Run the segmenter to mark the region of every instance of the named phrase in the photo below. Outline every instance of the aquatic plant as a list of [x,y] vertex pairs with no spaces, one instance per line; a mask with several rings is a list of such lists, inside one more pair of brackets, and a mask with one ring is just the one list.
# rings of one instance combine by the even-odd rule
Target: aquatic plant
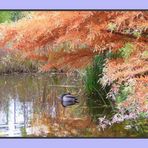
[[101,116],[104,114],[112,115],[111,114],[111,110],[115,109],[114,108],[113,103],[114,102],[107,97],[109,92],[110,92],[111,86],[112,85],[106,85],[104,88],[100,81],[103,75],[103,70],[106,60],[106,55],[104,52],[103,54],[95,56],[93,62],[93,63],[91,66],[87,67],[86,72],[84,78],[85,91],[87,95],[88,99],[87,100],[87,106],[88,104],[89,111],[92,117],[96,120]]
[[98,96],[100,99],[99,98],[100,104],[104,104],[104,105],[109,103],[109,102],[106,98],[107,94],[110,90],[111,86],[109,86],[103,87],[99,80],[100,80],[101,77],[102,79],[103,73],[103,68],[105,64],[106,59],[105,58],[105,54],[100,54],[102,55],[98,55],[94,57],[93,64],[86,69],[86,72],[84,80],[85,84],[85,89],[89,97],[90,96]]

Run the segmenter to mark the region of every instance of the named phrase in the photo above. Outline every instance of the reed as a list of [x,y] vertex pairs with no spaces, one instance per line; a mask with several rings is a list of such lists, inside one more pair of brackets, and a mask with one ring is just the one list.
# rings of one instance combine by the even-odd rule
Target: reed
[[[99,115],[103,114],[104,110],[107,113],[111,111],[110,109],[112,108],[113,104],[108,98],[107,100],[107,95],[111,88],[111,86],[109,86],[103,87],[101,83],[99,81],[101,77],[102,79],[103,74],[103,70],[106,60],[106,54],[102,53],[101,55],[98,55],[94,57],[93,64],[86,69],[86,73],[84,78],[85,88],[86,93],[88,97],[87,102],[88,108],[89,106],[89,111],[95,120],[96,119],[100,116]],[[98,107],[101,106],[103,107]]]

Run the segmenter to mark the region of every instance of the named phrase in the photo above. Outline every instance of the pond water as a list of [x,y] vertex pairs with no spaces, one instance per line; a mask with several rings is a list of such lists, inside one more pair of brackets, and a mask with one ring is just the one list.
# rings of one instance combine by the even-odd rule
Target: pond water
[[[85,95],[81,77],[75,74],[34,74],[30,75],[26,74],[21,74],[19,75],[6,75],[0,76],[0,136],[3,137],[142,137],[148,137],[147,130],[144,134],[138,130],[134,128],[124,128],[130,126],[126,123],[122,123],[113,125],[103,130],[98,129],[98,124],[94,119],[97,117],[102,116],[102,117],[108,114],[111,114],[111,108],[100,108],[96,105],[90,107],[87,102],[89,99]],[[76,96],[79,100],[78,104],[64,108],[61,103],[58,97],[65,92],[69,92]],[[146,119],[144,122],[147,127],[147,123]]]

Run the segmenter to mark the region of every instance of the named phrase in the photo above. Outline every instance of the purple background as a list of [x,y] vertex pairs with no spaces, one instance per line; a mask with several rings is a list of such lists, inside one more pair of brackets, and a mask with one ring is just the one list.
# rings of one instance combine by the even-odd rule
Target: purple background
[[148,139],[6,139],[0,139],[0,147],[3,148],[8,148],[6,147],[13,148],[46,148],[44,147],[51,148],[72,148],[80,148],[78,147],[85,148],[146,148],[148,145]]
[[147,9],[148,7],[148,0],[1,0],[0,4],[0,8],[7,9]]
[[[0,5],[0,9],[148,9],[148,0],[1,0]],[[44,147],[51,148],[61,147],[68,148],[74,148],[78,147],[91,148],[121,148],[128,148],[128,147],[132,148],[147,147],[148,145],[148,139],[0,139],[0,146],[1,148],[5,148],[9,147],[9,148],[13,147],[18,148],[28,148],[32,147],[37,148],[46,148]]]

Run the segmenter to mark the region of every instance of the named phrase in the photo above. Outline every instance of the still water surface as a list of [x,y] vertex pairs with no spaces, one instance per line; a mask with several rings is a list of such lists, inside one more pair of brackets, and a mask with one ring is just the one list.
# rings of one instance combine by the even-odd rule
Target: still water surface
[[[71,74],[72,75],[58,74],[50,74],[34,75],[23,74],[19,75],[10,75],[0,76],[0,137],[37,137],[35,136],[43,137],[127,137],[148,136],[148,134],[142,135],[136,131],[131,129],[129,130],[124,127],[129,126],[122,123],[114,125],[103,131],[98,128],[96,121],[93,120],[92,116],[89,111],[92,110],[88,106],[86,102],[89,98],[86,97],[84,91],[81,78],[79,76]],[[70,92],[74,95],[77,96],[79,100],[79,104],[64,108],[57,97],[66,92]],[[102,116],[110,113],[110,109],[99,110],[96,105],[96,110],[94,109],[94,116],[101,114]],[[95,107],[95,106],[90,106]]]

